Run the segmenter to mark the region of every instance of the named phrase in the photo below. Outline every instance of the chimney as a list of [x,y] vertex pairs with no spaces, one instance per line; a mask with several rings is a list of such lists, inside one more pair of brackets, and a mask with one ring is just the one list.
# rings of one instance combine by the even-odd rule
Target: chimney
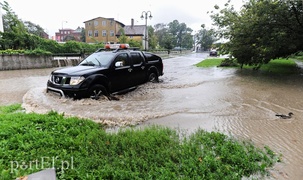
[[132,17],[131,22],[131,28],[133,28],[134,24],[134,19]]

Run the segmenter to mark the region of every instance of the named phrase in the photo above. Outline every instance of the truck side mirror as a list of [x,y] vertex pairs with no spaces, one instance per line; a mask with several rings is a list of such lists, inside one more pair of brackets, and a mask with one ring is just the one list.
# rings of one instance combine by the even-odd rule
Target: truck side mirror
[[115,66],[118,67],[122,67],[123,66],[123,62],[119,61],[115,63]]

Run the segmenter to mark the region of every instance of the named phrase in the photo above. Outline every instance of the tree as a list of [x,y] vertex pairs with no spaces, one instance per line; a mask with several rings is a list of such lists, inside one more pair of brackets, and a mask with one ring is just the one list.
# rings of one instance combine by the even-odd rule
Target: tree
[[202,51],[203,50],[205,51],[211,49],[213,44],[219,39],[215,37],[215,33],[213,29],[208,30],[203,27],[205,26],[201,26],[202,28],[198,33],[196,37],[197,37],[197,44],[200,45]]
[[71,41],[66,41],[68,42],[64,43],[62,48],[63,48],[65,52],[74,53],[80,53],[80,51],[82,48],[81,43],[80,43],[76,41],[70,40]]
[[[179,23],[178,20],[173,20],[175,21],[171,22],[168,24],[169,28],[169,32],[174,36],[175,36],[175,47],[180,47],[180,49],[185,48],[192,48],[193,43],[193,39],[191,34],[193,30],[190,27],[189,29],[185,23]],[[187,38],[190,36],[192,38]]]
[[86,39],[85,28],[82,27],[81,29],[81,33],[80,40],[82,42],[86,42]]
[[43,38],[45,33],[44,29],[38,25],[35,24],[29,21],[24,21],[24,22],[20,19],[18,17],[13,11],[10,7],[8,3],[5,0],[2,4],[0,1],[0,6],[2,6],[2,9],[6,12],[3,16],[3,22],[4,32],[13,32],[18,34],[29,33]]
[[120,43],[127,43],[127,36],[126,36],[123,28],[122,27],[119,31],[120,34],[119,39],[118,37]]
[[154,28],[152,26],[148,26],[148,47],[151,49],[156,49],[157,45],[157,37],[156,37]]
[[239,12],[235,11],[234,8],[227,3],[223,9],[220,9],[217,5],[215,8],[220,11],[211,15],[214,24],[218,26],[219,30],[217,35],[222,38],[226,38],[230,41],[225,44],[224,48],[233,55],[242,66],[245,64],[255,66],[257,70],[263,64],[267,63],[272,59],[282,57],[286,57],[291,54],[303,49],[303,9],[301,0],[288,1],[280,0],[249,0],[242,8]]
[[193,47],[193,43],[194,43],[193,37],[190,33],[186,33],[182,38],[183,38],[183,42],[181,47],[187,49],[191,49]]
[[1,5],[3,10],[6,12],[3,16],[3,18],[4,32],[1,32],[1,38],[0,43],[1,49],[25,49],[32,50],[37,48],[40,40],[38,35],[32,32],[42,32],[42,28],[39,26],[32,23],[28,21],[27,20],[26,25],[20,20],[19,20],[17,15],[13,12],[9,5],[5,0],[4,2],[0,4]]
[[156,37],[158,41],[158,45],[161,47],[164,47],[166,42],[165,43],[166,39],[165,37],[168,32],[168,29],[166,24],[162,23],[157,23],[159,24],[154,25],[154,28],[155,32],[154,30],[155,37]]
[[169,42],[174,47],[186,48],[188,49],[192,48],[193,44],[193,38],[191,34],[193,30],[192,29],[187,27],[188,26],[184,23],[179,24],[178,20],[174,20],[167,25],[162,23],[157,24],[154,26],[155,30],[155,35],[158,40],[160,47],[167,47],[167,43]]
[[175,39],[173,35],[169,33],[168,33],[164,35],[163,38],[162,43],[163,41],[163,47],[168,50],[168,54],[169,54],[171,49],[173,49],[174,45],[174,43]]
[[130,47],[137,47],[141,49],[142,47],[142,42],[137,41],[133,39],[129,39],[127,42],[127,45],[128,43]]
[[4,32],[11,32],[15,33],[20,34],[27,32],[27,31],[24,25],[21,20],[18,19],[18,17],[13,11],[9,5],[5,0],[2,4],[0,1],[0,5],[5,12],[6,12],[3,16],[3,24]]
[[35,24],[29,21],[25,21],[24,24],[25,28],[27,29],[28,33],[33,34],[42,38],[44,37],[44,33],[45,33],[43,28],[38,25]]

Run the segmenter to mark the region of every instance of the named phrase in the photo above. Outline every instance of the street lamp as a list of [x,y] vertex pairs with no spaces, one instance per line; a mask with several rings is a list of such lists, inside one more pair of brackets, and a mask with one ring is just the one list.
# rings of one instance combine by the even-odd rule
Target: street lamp
[[147,34],[148,36],[147,29],[147,18],[150,17],[148,18],[152,19],[151,11],[143,11],[141,15],[141,19],[144,19],[145,17],[145,47],[144,48],[146,52],[147,48],[147,41],[148,39]]

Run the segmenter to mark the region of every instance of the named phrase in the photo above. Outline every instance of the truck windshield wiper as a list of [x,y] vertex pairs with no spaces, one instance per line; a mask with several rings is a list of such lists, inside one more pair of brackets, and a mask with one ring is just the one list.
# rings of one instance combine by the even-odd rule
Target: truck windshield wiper
[[101,65],[100,61],[96,58],[95,59],[98,63],[100,67]]
[[95,66],[95,64],[90,61],[90,62],[82,63],[79,65],[86,66]]

